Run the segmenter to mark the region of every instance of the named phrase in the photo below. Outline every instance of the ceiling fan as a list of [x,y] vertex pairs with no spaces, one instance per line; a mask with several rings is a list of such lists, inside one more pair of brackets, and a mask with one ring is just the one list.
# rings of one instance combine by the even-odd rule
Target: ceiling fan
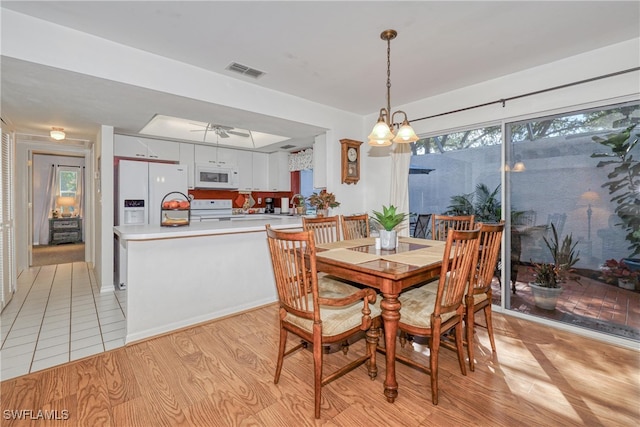
[[[221,138],[229,138],[230,135],[234,135],[242,137],[249,137],[250,134],[243,132],[235,131],[233,127],[215,124],[208,123],[204,129],[195,129],[190,132],[197,132],[204,131],[205,135],[209,132],[213,132]],[[201,124],[193,123],[193,125],[198,126],[202,126]]]

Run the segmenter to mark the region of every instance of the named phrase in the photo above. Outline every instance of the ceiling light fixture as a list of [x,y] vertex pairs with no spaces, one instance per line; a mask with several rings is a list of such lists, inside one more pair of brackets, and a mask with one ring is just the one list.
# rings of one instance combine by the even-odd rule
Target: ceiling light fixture
[[52,130],[50,132],[50,137],[55,140],[57,141],[64,140],[66,135],[63,128],[53,127],[52,126]]
[[[390,99],[390,90],[391,86],[390,75],[390,41],[396,38],[397,33],[393,28],[382,32],[380,36],[382,40],[387,41],[387,107],[381,109],[378,120],[371,133],[368,137],[369,139],[368,143],[373,146],[390,146],[392,142],[399,143],[411,143],[420,140],[410,125],[405,112],[399,110],[391,114]],[[404,115],[404,119],[401,125],[394,124],[393,119],[397,113]],[[398,126],[397,132],[393,133],[393,126]]]

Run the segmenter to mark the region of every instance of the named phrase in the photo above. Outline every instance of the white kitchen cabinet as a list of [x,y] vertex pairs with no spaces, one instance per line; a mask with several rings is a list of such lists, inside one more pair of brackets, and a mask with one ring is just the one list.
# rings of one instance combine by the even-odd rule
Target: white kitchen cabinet
[[195,163],[195,149],[194,144],[186,143],[180,143],[179,151],[180,155],[180,164],[187,167],[188,186],[189,190],[194,188],[195,174],[194,161]]
[[317,136],[316,135],[313,145],[313,188],[327,188],[327,159],[326,138],[326,134],[322,134]]
[[253,191],[269,191],[269,154],[260,152],[252,152],[253,166]]
[[195,145],[195,163],[214,163],[225,166],[238,166],[238,153],[240,150],[231,149],[215,146]]
[[269,155],[266,153],[238,150],[239,189],[246,191],[271,191],[269,185]]
[[275,152],[270,154],[269,155],[269,190],[274,191],[291,191],[291,187],[290,172],[288,166],[288,152]]
[[116,134],[114,137],[114,155],[120,157],[127,157],[132,158],[153,160],[180,161],[180,146],[179,142],[160,140],[140,137],[127,135],[122,135]]
[[238,188],[242,191],[249,191],[253,190],[253,153],[249,151],[238,150],[237,156],[238,164],[239,183]]

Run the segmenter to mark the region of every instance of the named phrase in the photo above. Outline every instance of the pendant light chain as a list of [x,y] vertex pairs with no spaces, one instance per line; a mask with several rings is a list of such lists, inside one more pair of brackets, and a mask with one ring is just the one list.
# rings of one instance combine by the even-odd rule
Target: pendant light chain
[[391,38],[387,38],[387,45],[388,43],[387,50],[387,85],[386,83],[387,89],[387,121],[390,128],[392,127],[391,119],[390,94],[391,83],[390,76],[390,68],[391,64],[390,59],[390,50]]
[[[391,58],[391,40],[396,39],[397,33],[393,28],[382,32],[380,36],[382,40],[387,41],[387,80],[386,84],[387,90],[387,104],[385,108],[380,109],[379,117],[372,131],[368,137],[370,145],[380,147],[390,146],[393,143],[409,143],[417,141],[419,139],[410,125],[405,112],[400,110],[392,113],[391,108],[390,92],[391,86]],[[397,131],[394,132],[394,116],[401,113],[405,118],[397,127]]]

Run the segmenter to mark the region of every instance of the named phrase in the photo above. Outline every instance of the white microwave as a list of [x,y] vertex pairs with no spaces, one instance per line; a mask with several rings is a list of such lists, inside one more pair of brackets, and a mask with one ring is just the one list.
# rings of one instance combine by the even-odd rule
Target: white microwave
[[223,166],[208,164],[195,164],[195,188],[212,189],[237,189],[239,186],[239,177],[237,168],[230,166]]

